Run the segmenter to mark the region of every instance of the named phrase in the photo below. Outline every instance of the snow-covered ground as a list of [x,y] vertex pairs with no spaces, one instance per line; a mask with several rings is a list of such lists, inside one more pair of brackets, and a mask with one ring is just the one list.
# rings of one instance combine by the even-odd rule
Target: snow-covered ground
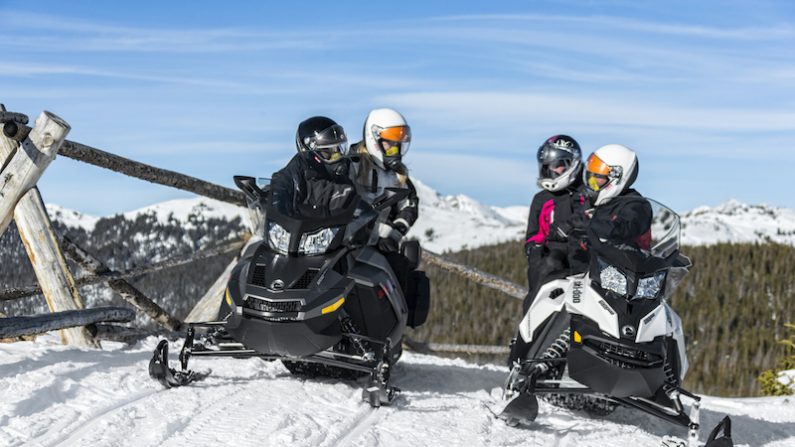
[[[147,364],[157,339],[150,338],[130,348],[107,342],[103,350],[84,350],[59,345],[55,336],[45,336],[35,341],[0,345],[0,446],[213,446],[226,445],[245,446],[350,446],[507,445],[593,447],[610,445],[659,446],[663,435],[685,436],[684,430],[624,408],[605,418],[594,418],[541,403],[539,419],[530,427],[512,429],[493,416],[503,408],[499,389],[508,371],[504,367],[480,365],[406,352],[393,373],[394,383],[403,390],[392,406],[374,410],[361,400],[361,383],[327,380],[303,380],[292,376],[277,362],[267,362],[257,359],[197,359],[192,366],[199,370],[212,368],[212,374],[205,380],[183,388],[166,390],[148,378]],[[702,426],[712,428],[726,413],[732,417],[735,445],[778,447],[795,446],[795,399],[779,398],[728,399],[706,397],[702,409]],[[171,351],[180,347],[172,343]]]

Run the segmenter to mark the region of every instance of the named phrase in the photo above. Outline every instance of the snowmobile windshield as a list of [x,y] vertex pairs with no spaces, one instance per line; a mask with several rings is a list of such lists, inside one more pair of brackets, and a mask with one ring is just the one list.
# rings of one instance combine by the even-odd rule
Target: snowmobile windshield
[[637,272],[652,272],[671,265],[680,247],[680,218],[673,210],[653,200],[636,195],[617,197],[601,207],[597,207],[589,226],[589,239],[595,253],[615,265]]

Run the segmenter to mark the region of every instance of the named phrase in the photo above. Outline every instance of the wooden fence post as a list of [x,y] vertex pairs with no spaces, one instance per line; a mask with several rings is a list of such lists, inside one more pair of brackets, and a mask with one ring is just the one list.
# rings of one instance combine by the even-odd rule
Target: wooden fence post
[[60,118],[53,114],[45,111],[37,118],[35,127],[22,143],[0,175],[0,236],[4,233],[13,217],[13,213],[17,203],[25,193],[35,186],[44,171],[54,158],[61,144],[70,130],[70,126]]
[[[68,268],[40,195],[35,185],[43,172],[53,159],[70,129],[67,123],[52,113],[44,111],[38,118],[34,128],[18,148],[0,175],[0,236],[4,232],[13,217],[50,310],[54,312],[82,309],[83,305],[72,275]],[[86,328],[78,327],[61,330],[62,339],[65,343],[86,347],[99,347]],[[11,153],[17,144],[13,141],[0,134],[0,150]]]

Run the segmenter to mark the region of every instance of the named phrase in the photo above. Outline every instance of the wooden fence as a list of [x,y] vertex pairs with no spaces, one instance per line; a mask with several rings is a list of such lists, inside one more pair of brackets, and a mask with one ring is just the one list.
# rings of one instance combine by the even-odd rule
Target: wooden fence
[[[47,213],[36,184],[57,154],[149,182],[179,189],[240,206],[245,206],[245,198],[241,192],[176,172],[148,165],[66,139],[71,127],[64,120],[49,112],[42,112],[31,129],[26,115],[8,112],[0,103],[0,125],[3,129],[0,142],[0,236],[4,233],[13,218],[34,270],[39,285],[0,291],[0,301],[21,299],[43,294],[51,314],[23,317],[0,318],[0,338],[11,338],[60,330],[64,343],[97,348],[97,337],[113,338],[122,334],[135,333],[133,329],[110,325],[97,325],[103,322],[128,322],[134,319],[135,312],[146,315],[168,332],[180,331],[183,324],[128,282],[129,278],[183,265],[222,254],[239,253],[244,249],[245,241],[239,241],[218,247],[207,247],[188,257],[169,260],[123,272],[113,271],[73,241],[58,236]],[[449,260],[424,250],[422,260],[518,299],[524,298],[526,289],[501,278]],[[79,287],[103,282],[133,306],[137,311],[120,308],[85,309],[79,291]],[[187,316],[186,321],[205,321],[216,317],[229,273],[237,261],[233,260]],[[503,352],[504,348],[436,344],[422,344],[423,352]],[[75,279],[67,265],[65,255],[82,267],[89,274]]]

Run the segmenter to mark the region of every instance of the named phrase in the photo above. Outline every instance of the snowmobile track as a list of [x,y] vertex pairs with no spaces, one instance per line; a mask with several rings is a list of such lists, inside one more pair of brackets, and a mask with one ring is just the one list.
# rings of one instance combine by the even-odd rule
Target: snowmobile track
[[388,409],[382,407],[374,408],[365,403],[363,409],[358,412],[352,422],[343,429],[340,436],[335,439],[331,438],[329,444],[324,443],[323,446],[334,447],[339,447],[352,445],[355,440],[360,438],[364,434],[380,420]]
[[48,433],[31,440],[31,444],[44,441],[42,445],[53,446],[69,442],[74,439],[78,439],[80,435],[86,432],[95,424],[103,420],[105,416],[111,415],[125,408],[164,390],[149,390],[131,396],[106,407],[94,413],[83,423],[69,433],[62,434],[52,441],[45,441],[40,438],[47,438]]

